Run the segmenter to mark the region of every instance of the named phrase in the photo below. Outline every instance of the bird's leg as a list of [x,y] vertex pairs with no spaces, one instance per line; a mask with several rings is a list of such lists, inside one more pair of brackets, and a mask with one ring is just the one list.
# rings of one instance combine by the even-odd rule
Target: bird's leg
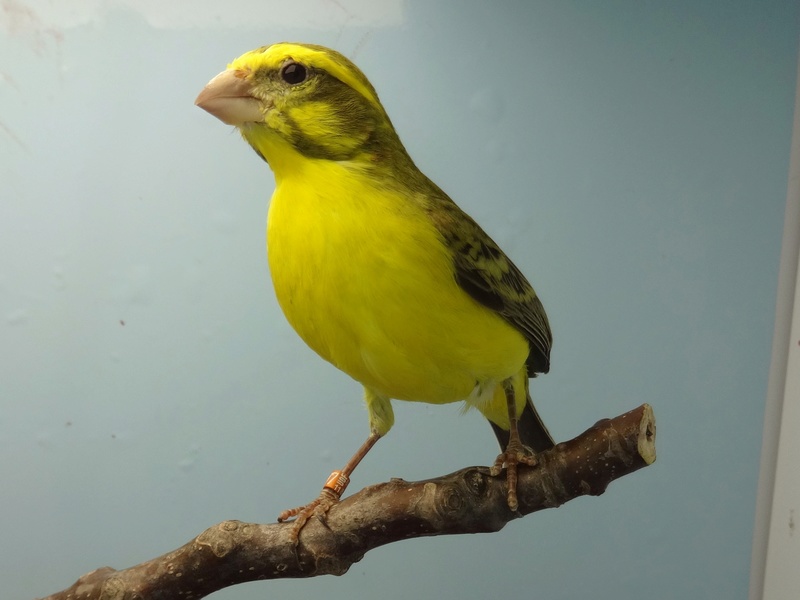
[[508,493],[507,500],[509,508],[513,511],[518,509],[517,488],[517,465],[520,463],[534,467],[537,463],[536,455],[532,449],[522,444],[519,436],[516,403],[516,396],[513,384],[513,380],[509,378],[503,382],[504,393],[506,397],[509,421],[509,440],[504,452],[499,454],[490,470],[491,476],[498,476],[501,472],[504,465],[507,471],[507,481]]
[[350,480],[350,476],[357,466],[381,436],[373,431],[367,439],[341,470],[332,472],[328,478],[318,498],[303,506],[283,511],[278,518],[278,522],[283,522],[294,517],[295,519],[292,533],[293,541],[296,545],[299,539],[299,533],[310,517],[316,516],[324,521],[325,516],[331,507],[339,501]]

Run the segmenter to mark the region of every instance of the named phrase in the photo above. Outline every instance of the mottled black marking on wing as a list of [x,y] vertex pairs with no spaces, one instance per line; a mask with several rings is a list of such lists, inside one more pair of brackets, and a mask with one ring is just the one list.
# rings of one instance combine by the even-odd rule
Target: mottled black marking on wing
[[523,333],[529,343],[531,351],[526,362],[531,377],[536,373],[548,373],[550,365],[549,356],[552,343],[551,331],[542,303],[518,268],[506,257],[493,261],[494,265],[505,268],[500,278],[492,272],[477,266],[469,255],[460,254],[455,256],[456,279],[460,286],[476,300],[488,308],[496,311],[510,323]]
[[441,197],[434,198],[435,207],[429,214],[453,254],[456,282],[476,301],[499,314],[522,333],[529,343],[530,353],[526,362],[530,376],[540,373],[548,373],[550,364],[549,357],[552,344],[552,335],[543,305],[530,284],[521,272],[474,220],[464,213],[443,192]]
[[485,306],[497,312],[501,312],[505,305],[502,297],[489,288],[485,279],[479,276],[473,271],[457,267],[455,275],[458,283],[466,292],[476,300]]

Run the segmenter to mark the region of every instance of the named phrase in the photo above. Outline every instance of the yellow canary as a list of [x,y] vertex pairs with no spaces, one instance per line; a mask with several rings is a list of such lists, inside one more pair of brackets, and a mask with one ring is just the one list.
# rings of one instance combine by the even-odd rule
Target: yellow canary
[[277,299],[290,324],[313,350],[363,385],[371,435],[343,469],[332,474],[318,499],[307,505],[281,513],[280,521],[297,516],[297,531],[312,514],[322,515],[338,500],[358,462],[393,425],[392,399],[440,404],[463,401],[479,410],[490,422],[504,450],[494,463],[493,475],[507,467],[508,505],[516,511],[517,463],[536,464],[535,454],[555,445],[536,412],[528,394],[528,378],[548,371],[552,337],[545,311],[533,288],[495,242],[411,161],[369,80],[349,59],[334,50],[311,44],[279,43],[244,53],[206,85],[195,104],[234,127],[273,170],[276,184],[269,209],[267,235],[269,265]]

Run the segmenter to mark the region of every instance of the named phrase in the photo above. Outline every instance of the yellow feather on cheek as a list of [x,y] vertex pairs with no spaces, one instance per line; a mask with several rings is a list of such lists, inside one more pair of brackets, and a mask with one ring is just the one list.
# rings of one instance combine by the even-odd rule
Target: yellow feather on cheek
[[[325,140],[326,146],[334,143],[344,150],[350,150],[359,146],[365,141],[366,135],[362,132],[356,136],[343,134],[348,133],[347,122],[343,117],[340,110],[335,110],[329,103],[322,101],[308,102],[301,107],[292,108],[288,112],[289,117],[303,137],[313,140]],[[331,142],[331,138],[335,138],[335,142]]]
[[[294,128],[291,123],[286,120],[282,114],[274,110],[269,110],[266,115],[265,122],[271,131],[279,135],[283,138],[286,139],[290,138],[294,131]],[[255,144],[254,147],[258,147]]]

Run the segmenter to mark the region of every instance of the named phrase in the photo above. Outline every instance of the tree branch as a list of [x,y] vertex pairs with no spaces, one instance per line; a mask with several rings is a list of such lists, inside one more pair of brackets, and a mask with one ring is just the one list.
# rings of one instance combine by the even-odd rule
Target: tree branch
[[231,520],[211,527],[175,551],[121,571],[106,566],[83,576],[69,588],[49,596],[46,600],[97,600],[108,597],[117,600],[146,600],[198,599],[226,587],[253,580],[308,577],[326,574],[342,575],[370,549],[392,542],[413,537],[498,531],[513,519],[547,508],[556,507],[581,495],[601,495],[611,481],[655,462],[655,421],[651,407],[646,404],[615,418],[602,420],[579,436],[537,456],[541,462],[535,467],[520,466],[518,487],[519,513],[508,510],[504,476],[491,477],[486,467],[471,467],[439,478],[412,483],[398,479],[365,488],[331,508],[326,523],[313,519],[303,528],[297,548],[291,542],[292,523],[252,524]]

